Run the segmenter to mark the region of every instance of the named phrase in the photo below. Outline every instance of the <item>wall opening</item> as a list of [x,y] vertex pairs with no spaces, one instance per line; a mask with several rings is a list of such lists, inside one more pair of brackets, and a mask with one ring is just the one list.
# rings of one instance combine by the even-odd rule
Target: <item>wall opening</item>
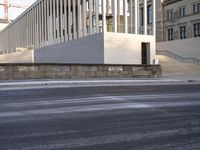
[[141,55],[142,61],[141,59],[142,64],[147,65],[145,64],[150,64],[150,43],[141,43]]

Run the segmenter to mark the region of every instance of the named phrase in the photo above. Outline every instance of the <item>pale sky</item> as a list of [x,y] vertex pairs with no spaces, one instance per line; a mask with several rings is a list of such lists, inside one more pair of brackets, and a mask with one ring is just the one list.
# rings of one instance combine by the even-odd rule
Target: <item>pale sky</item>
[[[10,8],[9,9],[9,17],[10,19],[14,19],[22,13],[25,9],[14,8],[12,7]],[[23,5],[27,5],[29,6],[37,0],[8,0],[9,3],[19,4]],[[4,18],[4,7],[2,6],[0,6],[0,18]],[[0,3],[4,3],[4,0],[0,0]]]

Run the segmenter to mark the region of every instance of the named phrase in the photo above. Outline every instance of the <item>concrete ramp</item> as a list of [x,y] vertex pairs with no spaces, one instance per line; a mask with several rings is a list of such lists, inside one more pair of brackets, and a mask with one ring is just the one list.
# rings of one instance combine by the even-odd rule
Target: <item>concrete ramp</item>
[[196,64],[188,63],[183,63],[173,59],[167,56],[161,55],[156,55],[156,58],[159,59],[159,64],[160,62],[162,72],[162,76],[180,75],[197,75],[199,74],[200,76],[200,66],[194,65]]

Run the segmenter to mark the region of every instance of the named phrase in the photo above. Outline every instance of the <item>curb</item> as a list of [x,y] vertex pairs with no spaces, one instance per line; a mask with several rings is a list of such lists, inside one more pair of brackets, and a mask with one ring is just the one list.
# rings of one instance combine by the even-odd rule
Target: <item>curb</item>
[[86,80],[76,81],[77,80],[71,81],[36,81],[18,82],[12,82],[0,83],[0,88],[7,88],[12,87],[10,88],[17,87],[33,87],[42,86],[46,87],[51,86],[88,86],[92,86],[111,85],[135,85],[155,84],[187,84],[187,83],[191,84],[195,84],[200,83],[200,80],[183,80],[165,79],[159,79],[157,80],[88,80],[90,81]]

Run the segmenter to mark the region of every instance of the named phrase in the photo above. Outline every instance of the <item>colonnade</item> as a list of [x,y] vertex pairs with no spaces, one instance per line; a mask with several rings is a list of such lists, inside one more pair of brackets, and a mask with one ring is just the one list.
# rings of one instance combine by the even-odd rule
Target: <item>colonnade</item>
[[18,51],[29,50],[37,49],[42,47],[72,40],[90,35],[96,34],[100,32],[115,32],[129,34],[136,34],[151,35],[155,36],[155,0],[38,0],[28,9],[0,33],[0,50],[4,53],[9,53]]

